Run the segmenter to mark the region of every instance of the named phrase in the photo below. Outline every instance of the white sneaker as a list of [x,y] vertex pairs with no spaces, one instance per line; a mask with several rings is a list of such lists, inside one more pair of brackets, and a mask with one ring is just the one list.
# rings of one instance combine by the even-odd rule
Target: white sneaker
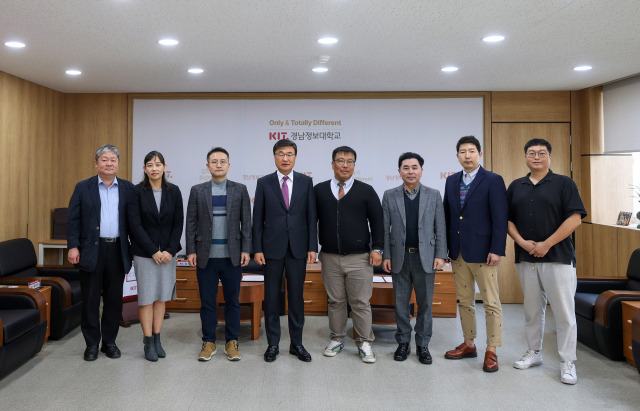
[[577,383],[577,379],[576,368],[574,363],[570,361],[561,361],[561,382],[566,384],[570,384],[572,385]]
[[527,369],[534,366],[541,365],[543,362],[543,360],[541,352],[537,352],[537,353],[533,350],[528,350],[519,361],[517,361],[513,364],[514,368],[521,369]]
[[344,343],[333,340],[331,340],[329,344],[327,346],[324,351],[324,356],[331,357],[336,356],[344,347]]
[[363,362],[368,363],[375,363],[376,359],[374,352],[373,352],[371,344],[368,342],[363,342],[362,346],[359,347],[359,353]]

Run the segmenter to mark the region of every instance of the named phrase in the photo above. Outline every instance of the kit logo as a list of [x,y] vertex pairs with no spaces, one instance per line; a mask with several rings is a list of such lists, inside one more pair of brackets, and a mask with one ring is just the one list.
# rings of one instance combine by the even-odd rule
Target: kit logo
[[287,134],[289,133],[287,132],[269,132],[269,140],[275,140],[288,139]]

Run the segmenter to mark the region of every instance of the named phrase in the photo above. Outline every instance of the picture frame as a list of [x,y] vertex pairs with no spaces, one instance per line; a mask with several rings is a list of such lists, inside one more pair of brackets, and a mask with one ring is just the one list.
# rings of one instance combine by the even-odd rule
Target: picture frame
[[616,225],[628,226],[630,222],[632,214],[631,212],[620,211],[618,217]]

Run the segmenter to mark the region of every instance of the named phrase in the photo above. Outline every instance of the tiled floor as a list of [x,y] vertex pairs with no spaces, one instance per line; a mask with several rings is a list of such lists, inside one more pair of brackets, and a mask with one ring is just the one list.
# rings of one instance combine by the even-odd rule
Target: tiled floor
[[[0,410],[253,410],[257,409],[274,410],[411,410],[440,409],[465,410],[503,409],[508,410],[640,410],[640,373],[625,362],[613,362],[581,344],[578,345],[578,385],[570,386],[560,383],[553,316],[548,309],[543,366],[525,370],[514,369],[511,364],[526,351],[522,305],[504,305],[504,344],[499,350],[500,371],[490,374],[482,371],[484,335],[477,339],[478,359],[444,360],[443,353],[462,342],[459,319],[434,318],[434,334],[430,347],[434,360],[433,365],[422,365],[417,361],[414,345],[412,355],[406,362],[395,362],[392,357],[395,349],[394,326],[374,326],[377,363],[362,364],[352,339],[347,340],[345,351],[332,358],[322,357],[322,351],[328,340],[328,317],[306,316],[304,344],[313,356],[312,363],[304,363],[288,353],[288,333],[286,329],[286,317],[282,317],[283,328],[280,354],[274,363],[265,363],[261,357],[267,345],[262,327],[260,340],[251,342],[249,324],[241,326],[240,340],[241,362],[227,362],[222,346],[210,362],[197,362],[201,336],[199,315],[174,313],[165,323],[162,338],[168,357],[153,363],[144,360],[141,329],[137,325],[121,330],[117,342],[123,353],[122,359],[112,360],[101,354],[96,362],[83,362],[84,342],[79,328],[60,341],[50,341],[36,357],[0,381]],[[218,341],[225,341],[222,325],[218,330]],[[478,307],[479,324],[483,324],[483,309]]]

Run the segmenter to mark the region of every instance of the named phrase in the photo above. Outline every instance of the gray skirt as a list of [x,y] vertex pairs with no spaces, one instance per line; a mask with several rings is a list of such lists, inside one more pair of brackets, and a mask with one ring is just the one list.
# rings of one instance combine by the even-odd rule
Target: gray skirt
[[175,257],[168,263],[158,265],[152,258],[147,258],[138,256],[134,256],[134,267],[137,284],[138,300],[138,305],[142,306],[151,304],[155,301],[167,301],[176,299],[176,291],[175,287],[176,281],[176,261]]

